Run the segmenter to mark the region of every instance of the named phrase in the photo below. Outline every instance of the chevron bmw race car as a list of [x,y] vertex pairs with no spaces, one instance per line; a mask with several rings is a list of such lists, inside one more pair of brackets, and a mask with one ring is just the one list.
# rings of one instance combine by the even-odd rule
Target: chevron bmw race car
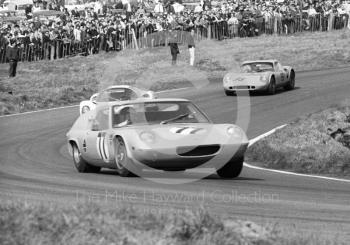
[[95,110],[86,112],[79,117],[67,134],[68,148],[76,168],[80,172],[98,172],[102,168],[116,169],[121,176],[139,175],[142,169],[155,169],[169,171],[181,171],[192,168],[201,167],[214,167],[219,176],[226,178],[233,178],[239,175],[243,166],[244,154],[248,144],[248,140],[244,131],[234,124],[215,124],[196,106],[190,101],[183,99],[140,99],[136,100],[116,102],[97,106]]
[[83,101],[80,104],[79,112],[82,114],[90,110],[96,109],[95,108],[97,103],[106,102],[116,101],[131,100],[138,98],[148,98],[152,99],[156,97],[153,91],[147,91],[134,87],[126,85],[116,85],[108,87],[107,88],[98,93],[93,94],[90,98],[89,100]]
[[275,94],[277,88],[282,87],[287,90],[292,90],[295,86],[295,72],[293,68],[289,66],[283,66],[276,60],[258,60],[256,61],[247,61],[243,62],[240,68],[242,70],[239,72],[231,72],[225,75],[223,80],[223,84],[224,90],[226,95],[233,95],[237,91],[241,90],[250,91],[265,91],[269,94]]

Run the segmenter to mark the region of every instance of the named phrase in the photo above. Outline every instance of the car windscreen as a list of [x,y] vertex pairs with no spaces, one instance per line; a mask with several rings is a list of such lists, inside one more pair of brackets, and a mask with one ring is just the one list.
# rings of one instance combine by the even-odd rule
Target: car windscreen
[[129,89],[120,88],[116,88],[114,89],[110,89],[100,92],[96,99],[97,102],[103,102],[120,101],[131,100],[137,97],[137,94],[133,91]]
[[146,125],[159,124],[182,123],[208,123],[209,121],[207,117],[195,106],[190,102],[146,102],[142,103],[138,103],[126,104],[118,106],[114,106],[112,110],[113,116],[113,127],[119,127],[129,125]]
[[241,67],[241,71],[245,73],[254,73],[270,71],[274,71],[273,64],[274,63],[268,62],[256,62],[252,63],[247,63],[242,65]]

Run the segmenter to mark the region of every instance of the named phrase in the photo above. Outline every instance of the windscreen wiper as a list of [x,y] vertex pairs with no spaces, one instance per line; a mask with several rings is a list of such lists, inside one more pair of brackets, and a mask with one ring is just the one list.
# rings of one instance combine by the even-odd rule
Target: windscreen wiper
[[160,124],[166,124],[170,122],[178,120],[186,117],[190,115],[190,113],[184,113],[186,114],[182,114],[177,116],[176,117],[161,121]]

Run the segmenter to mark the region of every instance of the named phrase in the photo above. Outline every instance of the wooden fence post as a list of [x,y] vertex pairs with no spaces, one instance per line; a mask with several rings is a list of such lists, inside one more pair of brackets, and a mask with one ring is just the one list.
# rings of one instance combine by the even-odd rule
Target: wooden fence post
[[208,28],[208,36],[207,34],[209,41],[211,38],[211,26],[209,23]]

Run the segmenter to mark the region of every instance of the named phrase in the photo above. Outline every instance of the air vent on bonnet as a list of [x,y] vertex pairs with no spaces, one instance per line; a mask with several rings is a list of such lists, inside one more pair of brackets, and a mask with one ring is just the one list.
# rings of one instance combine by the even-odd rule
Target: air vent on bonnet
[[220,148],[220,145],[216,144],[212,145],[201,145],[196,147],[194,146],[185,146],[177,147],[176,151],[178,155],[183,156],[203,156],[212,155],[218,152]]

